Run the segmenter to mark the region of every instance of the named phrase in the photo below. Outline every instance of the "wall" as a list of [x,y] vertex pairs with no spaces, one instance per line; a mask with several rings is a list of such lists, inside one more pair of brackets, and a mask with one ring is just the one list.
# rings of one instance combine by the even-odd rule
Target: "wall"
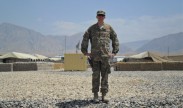
[[141,62],[125,62],[127,63],[123,62],[118,62],[120,63],[116,63],[114,67],[114,70],[117,71],[154,71],[169,70],[183,70],[183,62],[161,62],[163,63],[159,62],[145,62],[147,63]]
[[39,63],[34,62],[26,63],[27,62],[23,62],[21,63],[0,63],[0,72],[16,71],[31,71],[46,70],[60,70],[62,69],[63,71],[63,64],[61,63],[43,62],[37,62]]
[[8,63],[4,64],[5,63],[0,63],[0,72],[2,72],[13,71],[13,64],[12,63]]

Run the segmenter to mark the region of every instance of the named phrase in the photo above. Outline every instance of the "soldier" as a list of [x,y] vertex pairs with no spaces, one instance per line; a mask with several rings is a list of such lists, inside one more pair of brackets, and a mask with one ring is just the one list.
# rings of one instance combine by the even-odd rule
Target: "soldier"
[[[108,91],[108,74],[111,73],[109,61],[110,58],[115,56],[118,53],[119,49],[119,42],[117,36],[117,35],[111,26],[105,23],[104,22],[105,16],[105,12],[101,10],[99,10],[98,12],[97,10],[97,15],[96,17],[98,21],[97,23],[89,27],[85,34],[84,34],[81,46],[81,50],[83,54],[90,57],[92,61],[92,72],[93,70],[92,79],[92,91],[94,95],[94,101],[98,101],[99,103],[98,95],[100,83],[100,76],[101,78],[101,87],[100,91],[102,94],[102,101],[108,103],[108,101],[105,97]],[[88,45],[90,39],[91,47],[91,53],[88,53]],[[110,40],[112,40],[112,47],[113,49],[111,54],[110,47]],[[101,73],[101,77],[100,75]]]

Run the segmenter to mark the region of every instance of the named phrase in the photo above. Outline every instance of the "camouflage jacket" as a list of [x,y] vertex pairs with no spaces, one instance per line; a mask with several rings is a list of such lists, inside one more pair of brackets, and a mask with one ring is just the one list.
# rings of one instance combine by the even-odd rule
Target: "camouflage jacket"
[[90,27],[89,28],[85,33],[83,37],[82,43],[81,46],[81,50],[83,54],[89,53],[88,52],[88,44],[90,39],[91,47],[91,54],[92,58],[96,61],[101,61],[103,57],[104,58],[109,57],[109,53],[111,53],[110,50],[110,40],[112,40],[112,49],[113,47],[112,53],[116,54],[117,52],[118,54],[119,48],[119,42],[117,36],[117,35],[113,29],[110,25],[104,23],[104,25],[100,27],[99,27],[97,23],[95,24]]

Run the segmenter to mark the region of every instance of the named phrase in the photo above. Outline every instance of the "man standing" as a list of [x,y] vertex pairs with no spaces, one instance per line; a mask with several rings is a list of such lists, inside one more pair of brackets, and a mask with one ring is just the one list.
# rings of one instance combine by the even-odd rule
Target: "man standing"
[[[119,42],[116,34],[112,27],[104,22],[105,16],[105,12],[101,10],[99,10],[98,12],[97,10],[97,15],[96,17],[98,21],[97,23],[89,27],[85,34],[84,34],[81,46],[81,50],[83,54],[90,57],[92,61],[92,72],[93,70],[92,79],[92,91],[94,94],[94,99],[95,101],[99,101],[98,99],[98,95],[100,83],[100,73],[101,75],[101,87],[100,91],[102,94],[102,101],[107,103],[108,101],[105,97],[108,91],[108,74],[111,73],[109,61],[110,58],[115,56],[118,53],[119,49]],[[88,45],[90,39],[91,47],[91,53],[88,53]],[[112,40],[112,47],[113,49],[111,54],[110,50],[110,40]]]

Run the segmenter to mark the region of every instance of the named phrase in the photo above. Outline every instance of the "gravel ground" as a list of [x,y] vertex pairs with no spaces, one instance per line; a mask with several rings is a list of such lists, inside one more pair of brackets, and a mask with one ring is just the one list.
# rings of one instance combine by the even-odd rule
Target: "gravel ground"
[[128,107],[141,108],[145,107],[156,108],[170,108],[168,107],[177,108],[183,108],[183,71],[117,71],[113,71],[109,76],[109,86],[110,88],[107,97],[111,101],[107,104],[103,103],[94,103],[92,100],[93,95],[91,91],[91,77],[92,73],[91,71],[83,72],[69,72],[49,71],[45,72],[41,71],[30,71],[28,72],[0,72],[0,108],[10,108],[14,107],[17,108],[50,108],[54,107],[59,108],[72,108],[70,107],[78,108],[82,107],[87,108],[115,108]]

